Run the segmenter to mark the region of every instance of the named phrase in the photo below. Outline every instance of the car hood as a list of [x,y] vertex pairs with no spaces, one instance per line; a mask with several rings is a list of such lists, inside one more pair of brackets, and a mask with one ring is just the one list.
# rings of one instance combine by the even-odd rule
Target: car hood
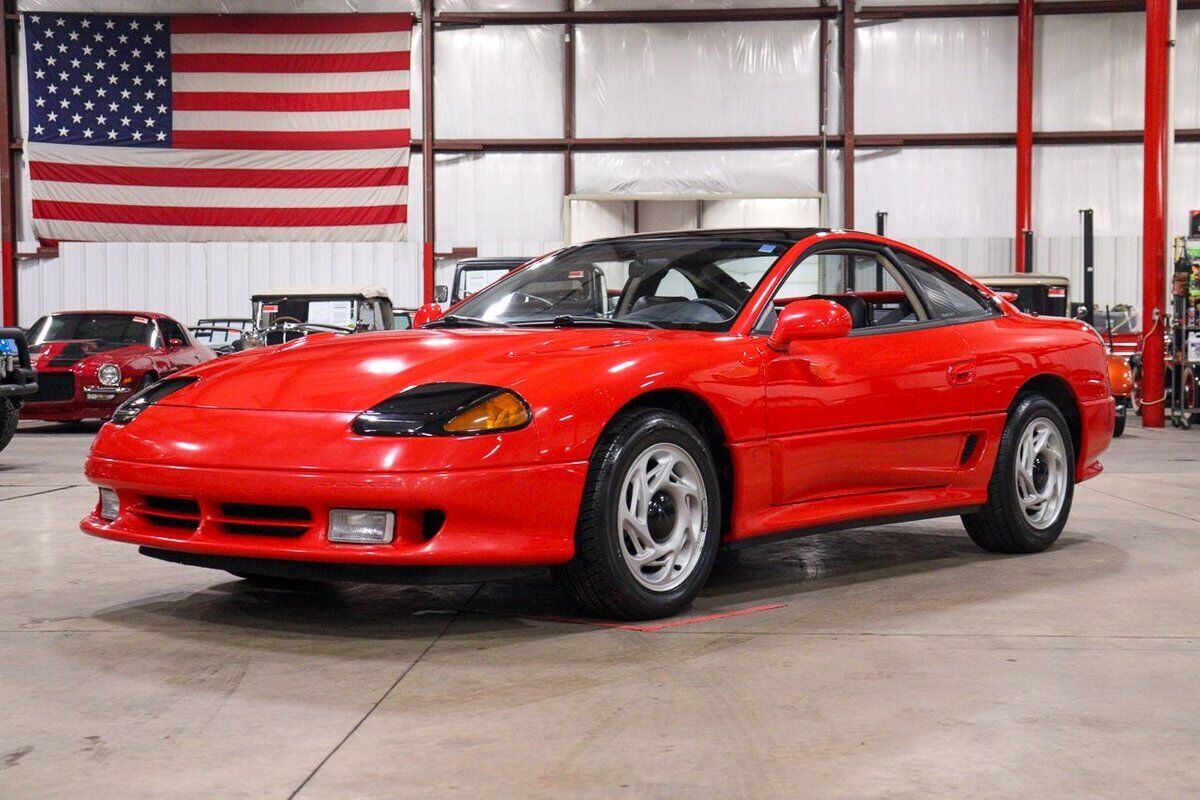
[[436,382],[472,382],[509,387],[519,391],[541,359],[551,356],[563,376],[580,375],[572,370],[602,353],[647,342],[655,332],[623,329],[537,329],[428,329],[357,334],[345,336],[318,334],[285,345],[260,349],[222,358],[188,371],[200,381],[163,399],[162,405],[239,409],[358,413],[409,387]]
[[55,341],[36,346],[31,354],[34,368],[39,370],[68,369],[91,359],[98,365],[102,363],[115,363],[119,365],[130,359],[147,352],[149,347],[139,344],[125,344],[117,342],[107,342],[95,339]]

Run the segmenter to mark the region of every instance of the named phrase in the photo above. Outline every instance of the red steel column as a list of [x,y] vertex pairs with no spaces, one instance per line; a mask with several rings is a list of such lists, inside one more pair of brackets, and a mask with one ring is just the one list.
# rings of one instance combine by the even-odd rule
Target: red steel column
[[423,261],[423,303],[430,303],[434,301],[435,273],[435,147],[434,116],[434,0],[421,0],[422,57],[423,80],[422,93],[423,126],[422,143],[423,169],[423,238],[424,242]]
[[1034,0],[1019,0],[1018,7],[1017,131],[1016,146],[1016,211],[1015,262],[1017,272],[1029,272],[1024,243],[1024,231],[1032,230],[1032,134],[1034,63]]
[[1143,228],[1143,330],[1147,332],[1143,349],[1143,399],[1149,401],[1143,405],[1143,427],[1160,429],[1164,424],[1164,361],[1163,330],[1165,325],[1166,239],[1165,215],[1168,179],[1168,96],[1171,0],[1146,0],[1146,37]]
[[855,109],[854,92],[856,34],[855,29],[855,0],[841,0],[842,4],[840,33],[842,61],[842,117],[843,139],[843,216],[842,227],[849,230],[854,228],[855,187],[855,134],[854,113]]
[[13,154],[11,143],[15,99],[10,92],[10,54],[9,50],[10,34],[15,43],[15,23],[9,20],[10,3],[6,1],[3,5],[4,15],[0,22],[0,115],[0,197],[0,258],[2,262],[2,286],[0,292],[3,296],[2,325],[14,327],[17,323],[17,283],[15,266],[16,236],[15,181],[12,168]]

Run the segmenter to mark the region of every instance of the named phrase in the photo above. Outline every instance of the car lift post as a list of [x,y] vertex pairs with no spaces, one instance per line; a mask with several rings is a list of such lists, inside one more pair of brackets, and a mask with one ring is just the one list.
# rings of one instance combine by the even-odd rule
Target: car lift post
[[[875,216],[876,218],[876,234],[881,237],[885,236],[886,226],[886,219],[889,213],[885,211],[877,211]],[[884,276],[882,264],[876,263],[876,291],[883,291]]]
[[1094,252],[1093,209],[1081,209],[1080,214],[1082,218],[1083,234],[1083,299],[1085,312],[1083,318],[1089,324],[1094,325]]
[[1146,44],[1143,189],[1143,351],[1142,366],[1143,428],[1162,428],[1165,422],[1164,349],[1164,330],[1167,322],[1164,310],[1166,273],[1167,267],[1165,214],[1168,173],[1169,100],[1171,23],[1174,0],[1146,0]]

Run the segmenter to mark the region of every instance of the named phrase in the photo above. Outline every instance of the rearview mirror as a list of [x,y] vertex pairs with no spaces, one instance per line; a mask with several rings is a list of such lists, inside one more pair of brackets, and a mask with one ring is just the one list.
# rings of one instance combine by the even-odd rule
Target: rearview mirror
[[425,324],[441,317],[444,312],[442,306],[437,303],[428,303],[419,307],[413,315],[411,326],[413,328],[419,328]]
[[791,302],[781,310],[768,342],[773,349],[786,352],[792,342],[840,338],[849,334],[853,325],[849,312],[838,303],[823,299],[807,299]]
[[435,286],[434,299],[436,303],[446,303],[449,297],[449,290],[448,286],[442,285]]

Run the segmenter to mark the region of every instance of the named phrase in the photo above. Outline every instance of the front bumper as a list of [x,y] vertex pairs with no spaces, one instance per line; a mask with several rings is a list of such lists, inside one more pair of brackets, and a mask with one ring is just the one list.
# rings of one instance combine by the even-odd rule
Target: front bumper
[[113,400],[89,400],[77,393],[74,399],[63,401],[26,401],[23,413],[24,418],[46,421],[76,421],[86,419],[96,419],[105,420],[111,417],[116,408],[123,402],[127,395],[117,395]]
[[[181,467],[92,456],[87,462],[86,475],[95,484],[116,490],[121,509],[115,521],[101,519],[98,506],[80,523],[84,533],[150,548],[157,557],[215,567],[214,558],[372,567],[528,567],[564,563],[573,557],[576,521],[588,464],[584,462],[518,467],[377,473]],[[334,543],[327,540],[328,515],[332,508],[385,509],[396,513],[395,538],[390,544],[368,545]],[[192,554],[205,559],[170,558],[170,553]]]

